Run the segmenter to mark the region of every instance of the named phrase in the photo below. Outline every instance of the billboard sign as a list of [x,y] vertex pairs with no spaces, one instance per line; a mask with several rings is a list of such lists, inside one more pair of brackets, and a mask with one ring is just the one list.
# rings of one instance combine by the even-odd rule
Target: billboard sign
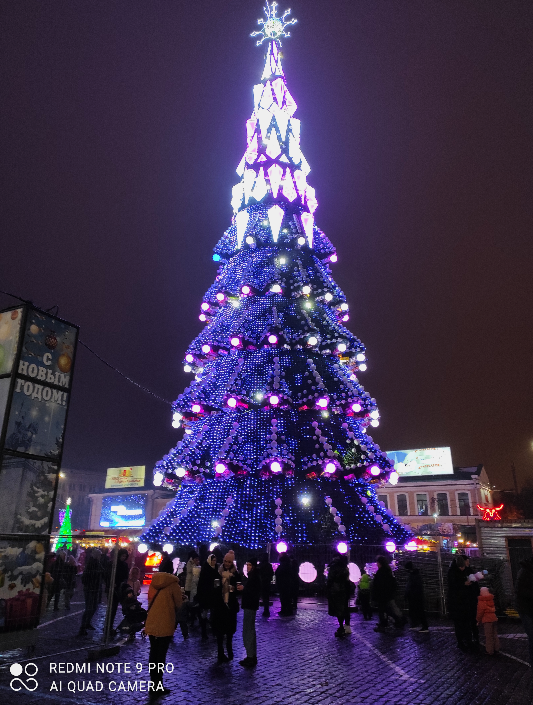
[[453,474],[453,467],[450,447],[442,447],[438,448],[432,448],[398,451],[387,451],[386,454],[390,460],[394,461],[394,468],[400,477],[416,477],[420,476]]
[[140,488],[144,486],[145,478],[145,466],[130,466],[132,467],[108,468],[105,485],[105,489],[116,488]]
[[99,525],[104,528],[128,528],[143,527],[146,522],[146,515],[145,511],[146,499],[146,494],[117,495],[108,495],[103,498]]

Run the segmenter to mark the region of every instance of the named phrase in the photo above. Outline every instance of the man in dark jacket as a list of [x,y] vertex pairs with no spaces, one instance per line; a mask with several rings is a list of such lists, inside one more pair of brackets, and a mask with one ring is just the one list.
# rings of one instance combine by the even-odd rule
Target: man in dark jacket
[[280,616],[293,616],[293,574],[290,557],[284,552],[280,558],[280,563],[275,572],[276,584],[278,591],[281,605]]
[[242,592],[243,624],[243,641],[247,656],[239,662],[242,667],[253,667],[257,665],[257,650],[255,620],[261,594],[261,579],[256,559],[251,557],[247,562],[247,580],[244,586],[238,584],[238,590]]
[[87,636],[87,629],[94,630],[91,621],[97,609],[98,603],[98,599],[102,577],[101,556],[100,551],[94,549],[90,557],[86,559],[84,571],[82,577],[82,583],[84,592],[85,604],[85,610],[82,616],[82,622],[78,636]]
[[394,600],[397,588],[397,582],[393,575],[387,558],[380,555],[377,559],[378,569],[374,577],[372,584],[372,596],[378,607],[379,625],[373,630],[379,632],[384,631],[387,625],[387,615],[393,616],[396,628],[402,628],[406,621]]
[[263,604],[263,617],[270,617],[270,588],[274,574],[273,568],[268,558],[268,554],[264,553],[259,563],[258,568],[261,580],[261,597]]
[[515,589],[516,595],[516,605],[529,641],[529,652],[530,664],[533,668],[533,559],[522,561],[518,575]]
[[472,571],[468,568],[464,556],[458,555],[452,563],[448,572],[448,610],[454,622],[455,633],[458,647],[463,651],[479,649],[477,624],[474,630],[475,614],[473,607],[479,593],[479,586],[468,577]]
[[425,633],[429,631],[427,620],[424,608],[424,591],[422,578],[419,569],[415,568],[412,562],[408,561],[404,566],[408,574],[405,590],[405,596],[408,606],[409,613],[410,627],[413,630],[420,627],[419,631]]

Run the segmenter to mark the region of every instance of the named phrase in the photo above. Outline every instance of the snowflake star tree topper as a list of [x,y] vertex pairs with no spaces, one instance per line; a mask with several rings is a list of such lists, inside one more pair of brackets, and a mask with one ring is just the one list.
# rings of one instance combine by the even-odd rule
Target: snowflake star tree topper
[[261,45],[264,40],[276,42],[281,47],[281,37],[289,37],[291,33],[286,31],[287,26],[295,24],[298,20],[294,19],[286,20],[286,17],[290,14],[291,10],[289,9],[285,11],[282,17],[277,17],[277,2],[270,3],[267,1],[264,10],[267,20],[258,19],[258,24],[263,26],[262,30],[252,33],[251,37],[260,36],[256,43],[257,46]]

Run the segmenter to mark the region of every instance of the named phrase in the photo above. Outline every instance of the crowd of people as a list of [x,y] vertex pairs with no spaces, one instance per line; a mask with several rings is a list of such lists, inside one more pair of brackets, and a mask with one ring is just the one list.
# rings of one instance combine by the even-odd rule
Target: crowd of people
[[[243,609],[242,640],[247,656],[238,663],[246,669],[257,665],[256,616],[262,602],[264,618],[270,617],[271,587],[274,578],[280,601],[280,617],[291,617],[297,609],[299,580],[297,562],[287,554],[282,554],[275,571],[266,553],[259,560],[249,557],[242,572],[238,570],[234,552],[230,550],[224,556],[218,547],[202,563],[197,551],[190,551],[185,566],[176,567],[170,556],[164,554],[158,571],[154,572],[148,592],[146,609],[140,602],[142,579],[140,566],[133,563],[126,548],[118,550],[115,571],[109,550],[90,549],[86,552],[81,579],[85,603],[79,635],[84,636],[94,628],[91,622],[104,594],[111,593],[109,623],[112,636],[120,632],[132,641],[139,631],[150,640],[149,663],[155,665],[150,672],[156,694],[164,693],[163,671],[168,649],[178,624],[184,639],[189,639],[189,628],[198,622],[201,640],[209,640],[209,630],[216,639],[218,662],[223,663],[234,659],[233,639],[237,629],[237,613]],[[371,620],[375,608],[379,617],[375,632],[404,628],[408,621],[411,629],[424,633],[430,632],[424,606],[424,585],[420,570],[409,560],[400,567],[404,572],[404,596],[408,619],[397,605],[399,587],[389,557],[378,556],[373,570],[363,570],[357,586],[350,580],[347,556],[339,555],[328,565],[326,589],[329,615],[337,619],[336,637],[343,638],[351,633],[351,612],[360,611],[364,621]],[[458,648],[465,652],[480,651],[480,627],[484,632],[486,653],[493,656],[499,652],[498,621],[494,596],[483,582],[481,573],[475,573],[468,556],[456,555],[448,571],[447,609],[453,621]],[[81,561],[76,556],[60,550],[47,565],[44,605],[54,604],[53,610],[59,609],[60,595],[64,594],[64,608],[69,609]],[[516,583],[516,604],[529,641],[530,661],[533,666],[533,561],[523,561]],[[114,628],[119,605],[122,612],[120,623]]]

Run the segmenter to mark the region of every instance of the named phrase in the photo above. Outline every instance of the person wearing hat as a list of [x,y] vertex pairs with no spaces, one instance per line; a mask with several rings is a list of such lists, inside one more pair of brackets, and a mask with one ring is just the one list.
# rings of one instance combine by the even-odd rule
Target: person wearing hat
[[[478,646],[476,639],[477,625],[472,617],[472,602],[477,601],[478,589],[476,581],[471,579],[463,556],[458,555],[452,563],[448,572],[448,608],[453,621],[457,643],[457,647],[463,651],[476,650]],[[474,632],[472,621],[476,627]]]
[[239,585],[237,589],[241,592],[242,596],[243,622],[243,641],[246,652],[246,658],[239,662],[242,667],[253,667],[257,665],[256,615],[259,608],[259,604],[261,593],[261,578],[256,558],[252,557],[246,562],[247,570],[247,579],[244,586]]
[[498,617],[497,619],[494,600],[494,596],[490,592],[488,587],[481,587],[479,596],[477,602],[477,613],[476,618],[478,624],[483,626],[485,634],[485,644],[486,650],[488,655],[498,654],[500,647],[497,629]]
[[150,639],[149,667],[150,679],[153,685],[150,693],[151,699],[170,692],[163,684],[163,675],[167,652],[176,627],[176,612],[182,605],[182,595],[178,577],[170,573],[164,572],[154,572],[148,593],[148,610],[144,630]]
[[199,611],[199,621],[203,640],[208,640],[207,627],[207,615],[211,607],[213,597],[214,585],[215,580],[219,580],[219,575],[216,567],[217,563],[216,557],[213,553],[208,556],[207,560],[202,567],[199,578],[196,597]]
[[[241,579],[234,564],[235,554],[231,549],[225,556],[218,572],[219,577],[214,581],[213,596],[211,604],[211,621],[214,632],[217,638],[218,656],[218,662],[226,662],[234,658],[232,641],[237,627],[237,614],[239,610],[239,605],[237,597],[237,582]],[[227,656],[224,652],[224,636],[226,640]]]

